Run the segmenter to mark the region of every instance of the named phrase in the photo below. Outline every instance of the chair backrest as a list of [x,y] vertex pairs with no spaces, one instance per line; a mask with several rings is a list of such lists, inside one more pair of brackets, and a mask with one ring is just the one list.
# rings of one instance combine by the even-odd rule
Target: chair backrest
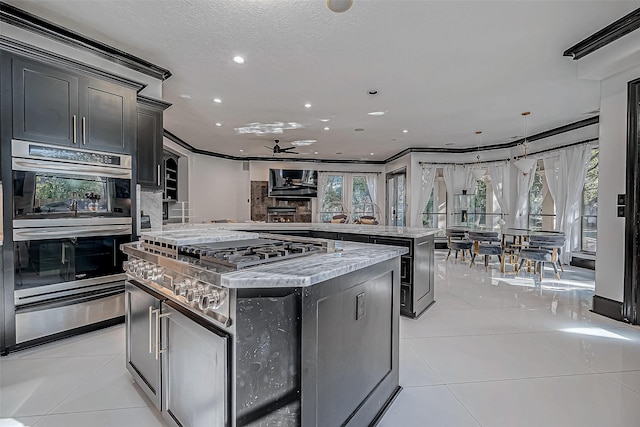
[[446,228],[448,229],[445,229],[445,233],[446,237],[457,239],[463,239],[467,236],[466,235],[465,231],[461,230],[453,229]]
[[470,231],[468,234],[469,240],[483,242],[500,242],[499,234],[496,232],[474,232]]
[[566,238],[563,234],[557,234],[535,235],[535,234],[530,236],[529,241],[529,247],[552,248],[560,248],[564,246]]

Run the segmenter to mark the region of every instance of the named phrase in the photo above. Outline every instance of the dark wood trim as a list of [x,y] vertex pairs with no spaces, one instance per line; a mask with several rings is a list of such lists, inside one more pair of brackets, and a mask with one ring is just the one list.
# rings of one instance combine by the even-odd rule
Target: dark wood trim
[[593,308],[591,311],[609,318],[620,321],[625,321],[622,314],[623,310],[623,303],[616,301],[603,297],[594,294],[593,299]]
[[23,42],[0,35],[0,49],[12,54],[18,55],[23,57],[56,66],[60,66],[68,68],[95,76],[135,90],[139,92],[147,86],[145,83],[138,82],[82,63],[67,57],[53,53]]
[[573,57],[574,60],[578,60],[620,38],[629,33],[634,31],[640,27],[640,8],[635,10],[571,47],[564,52],[563,56]]
[[[329,159],[311,159],[287,157],[242,157],[223,154],[200,149],[194,147],[166,129],[164,129],[164,136],[189,151],[198,154],[238,161],[290,161],[316,163],[332,163],[365,164],[381,165],[389,163],[399,158],[411,153],[447,153],[456,154],[469,153],[478,151],[477,147],[458,148],[442,148],[436,147],[432,148],[424,147],[408,148],[384,160],[378,161],[345,160]],[[527,138],[529,142],[553,136],[599,123],[599,116],[589,118],[550,130],[545,131]],[[511,148],[521,144],[524,140],[519,140],[510,142],[481,147],[480,151],[492,150],[506,148]],[[586,143],[597,141],[598,137],[562,146],[531,153],[529,154],[537,154]],[[464,164],[471,164],[476,162],[469,162]]]
[[639,313],[640,307],[640,202],[640,125],[639,121],[640,111],[640,78],[628,83],[627,111],[628,115],[627,142],[626,165],[626,186],[624,264],[624,297],[623,316],[625,320],[635,324],[640,323]]
[[168,79],[172,75],[169,70],[94,39],[89,38],[83,35],[3,2],[0,2],[0,21],[32,32],[57,41],[81,50],[87,51],[110,61],[144,74],[162,80]]
[[138,105],[149,107],[155,109],[165,110],[173,105],[165,101],[152,98],[142,95],[138,94],[136,100]]

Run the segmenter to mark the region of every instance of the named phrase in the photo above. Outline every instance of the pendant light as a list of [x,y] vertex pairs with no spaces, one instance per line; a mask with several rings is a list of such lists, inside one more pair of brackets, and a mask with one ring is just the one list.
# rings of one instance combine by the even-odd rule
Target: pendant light
[[530,115],[530,112],[524,112],[520,115],[522,115],[524,119],[524,141],[522,144],[524,148],[524,156],[515,162],[515,166],[526,176],[530,173],[536,162],[536,159],[527,158],[527,116]]
[[478,154],[476,157],[477,161],[475,166],[471,171],[472,174],[476,181],[482,180],[487,171],[481,167],[480,162],[479,148],[482,131],[477,131],[475,132],[476,136],[476,139]]
[[334,12],[339,13],[345,12],[350,9],[353,3],[353,0],[327,0],[327,6],[330,10]]

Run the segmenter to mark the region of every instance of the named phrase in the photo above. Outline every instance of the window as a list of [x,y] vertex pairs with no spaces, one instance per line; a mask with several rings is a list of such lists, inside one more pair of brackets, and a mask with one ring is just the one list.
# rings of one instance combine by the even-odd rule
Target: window
[[581,251],[595,253],[597,248],[597,215],[598,183],[599,161],[599,148],[595,148],[591,150],[591,156],[585,180],[582,197],[581,222]]
[[438,218],[437,203],[435,199],[436,189],[436,185],[434,184],[429,200],[423,212],[422,217],[422,223],[423,227],[428,228],[437,228]]
[[371,216],[376,217],[374,202],[371,197],[365,176],[353,176],[352,183],[352,200],[351,204],[352,218],[354,222],[362,216]]
[[555,230],[555,204],[549,191],[545,176],[543,159],[538,159],[533,184],[529,194],[529,205],[528,228],[536,230]]
[[346,214],[343,203],[343,183],[344,177],[341,175],[329,175],[328,178],[325,193],[324,202],[320,210],[320,222],[330,222],[334,216],[342,213]]

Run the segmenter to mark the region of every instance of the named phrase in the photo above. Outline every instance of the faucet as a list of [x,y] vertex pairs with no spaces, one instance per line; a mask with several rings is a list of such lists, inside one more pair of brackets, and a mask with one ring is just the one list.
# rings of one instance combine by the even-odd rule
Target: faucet
[[69,206],[69,210],[73,212],[74,212],[74,216],[77,216],[78,209],[77,192],[73,192],[72,195],[72,200]]

